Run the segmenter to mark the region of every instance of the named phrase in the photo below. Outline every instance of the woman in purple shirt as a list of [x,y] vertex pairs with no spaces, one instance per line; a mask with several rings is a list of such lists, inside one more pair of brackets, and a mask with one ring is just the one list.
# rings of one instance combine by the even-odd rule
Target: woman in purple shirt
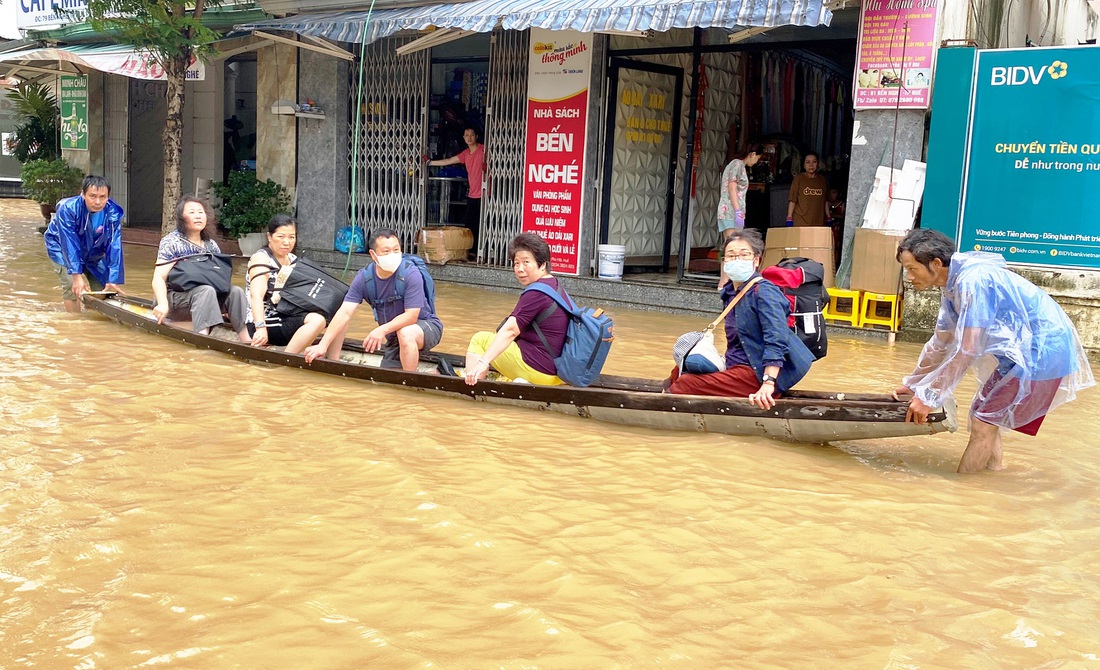
[[[474,334],[468,347],[465,370],[466,384],[473,385],[485,378],[491,364],[503,375],[513,380],[541,385],[560,385],[565,383],[558,377],[554,361],[561,354],[569,321],[568,315],[547,295],[538,291],[524,290],[513,311],[496,332],[484,331]],[[510,243],[509,252],[517,280],[525,288],[537,282],[543,283],[558,291],[558,280],[550,274],[550,250],[546,241],[534,233],[521,233]]]

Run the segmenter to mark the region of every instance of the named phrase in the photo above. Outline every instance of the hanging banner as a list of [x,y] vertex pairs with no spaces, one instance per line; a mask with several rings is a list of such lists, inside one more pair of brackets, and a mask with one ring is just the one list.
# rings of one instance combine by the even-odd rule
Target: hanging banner
[[[153,80],[166,80],[165,71],[149,51],[137,50],[122,45],[92,46],[74,45],[66,48],[47,47],[8,52],[0,54],[0,62],[15,63],[33,63],[33,61],[52,61],[73,63],[78,66],[138,79]],[[205,79],[205,64],[193,55],[185,73],[185,80],[190,81],[201,81]]]
[[580,267],[581,212],[584,195],[584,174],[589,86],[592,60],[591,53],[592,34],[573,31],[553,31],[533,27],[530,34],[526,144],[522,231],[541,235],[550,244],[553,270],[556,274],[578,274]]
[[84,76],[76,76],[62,75],[60,79],[60,99],[59,103],[61,120],[61,148],[69,150],[88,150],[88,78]]
[[1093,194],[1100,193],[1100,87],[1100,50],[1090,47],[1032,48],[978,51],[971,115],[971,134],[966,153],[962,213],[956,240],[960,251],[981,250],[1001,254],[1009,263],[1100,270],[1100,233],[1094,224],[1100,213]]
[[863,0],[859,33],[859,44],[854,86],[854,109],[880,109],[885,108],[928,109],[935,52],[936,15],[939,0]]

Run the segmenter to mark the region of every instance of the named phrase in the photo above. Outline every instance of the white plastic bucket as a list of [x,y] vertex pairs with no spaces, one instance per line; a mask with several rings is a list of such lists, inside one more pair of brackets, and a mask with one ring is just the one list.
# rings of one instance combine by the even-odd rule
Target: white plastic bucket
[[602,244],[598,246],[598,278],[616,281],[621,281],[623,273],[626,248],[624,245]]

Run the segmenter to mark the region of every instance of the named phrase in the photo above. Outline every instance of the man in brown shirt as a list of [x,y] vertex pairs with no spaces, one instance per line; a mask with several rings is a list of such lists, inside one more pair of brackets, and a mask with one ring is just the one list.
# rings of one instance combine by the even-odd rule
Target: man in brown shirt
[[817,172],[819,164],[818,153],[810,151],[806,154],[803,161],[805,172],[795,177],[790,188],[787,218],[787,225],[801,227],[824,226],[827,218],[826,209],[827,186],[825,177]]

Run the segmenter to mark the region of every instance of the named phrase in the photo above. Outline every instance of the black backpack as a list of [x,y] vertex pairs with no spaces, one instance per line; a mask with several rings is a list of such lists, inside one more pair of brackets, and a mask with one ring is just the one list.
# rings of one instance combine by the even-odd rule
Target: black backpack
[[788,324],[803,343],[817,359],[825,358],[827,351],[827,339],[826,326],[822,311],[828,300],[828,295],[824,285],[824,268],[821,263],[804,257],[783,258],[775,265],[764,270],[761,275],[780,288],[791,303],[791,313],[788,319]]

